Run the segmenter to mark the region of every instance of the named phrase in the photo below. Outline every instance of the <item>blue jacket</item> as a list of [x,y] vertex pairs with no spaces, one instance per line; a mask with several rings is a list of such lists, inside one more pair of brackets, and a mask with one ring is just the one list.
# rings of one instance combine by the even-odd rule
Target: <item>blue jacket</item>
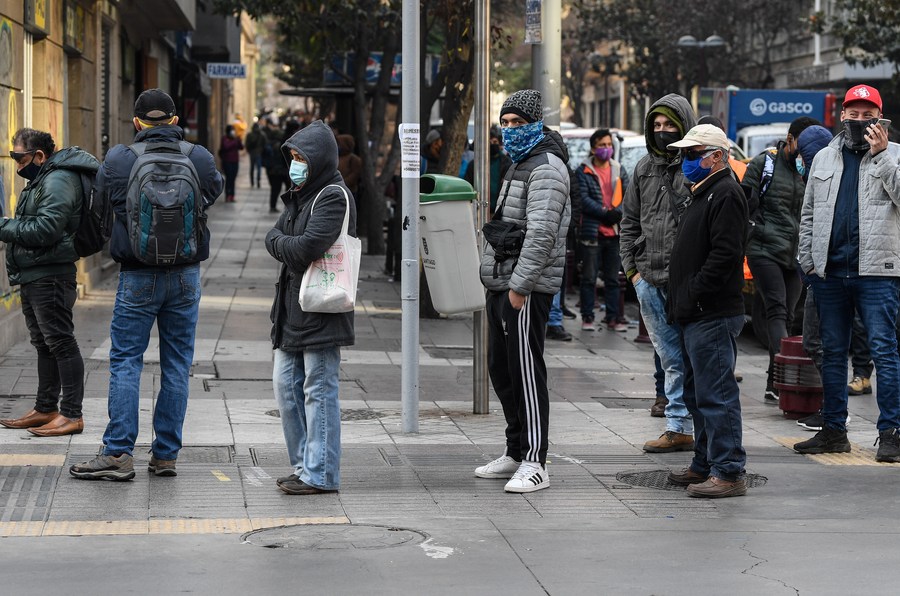
[[[595,173],[589,155],[575,172],[579,182],[581,206],[580,240],[598,240],[599,226],[612,227],[618,236],[618,221],[621,221],[622,207],[621,202],[610,209],[604,208],[604,200],[599,179]],[[611,184],[615,195],[617,185],[622,184],[621,197],[627,190],[629,181],[627,172],[616,160],[610,160],[611,174]],[[617,211],[619,215],[617,218],[613,216],[612,211]]]
[[[122,265],[122,269],[131,269],[152,268],[136,259],[132,251],[127,230],[126,197],[130,174],[137,157],[126,145],[120,144],[110,149],[97,174],[95,192],[106,193],[114,212],[114,220],[109,247],[110,253],[114,260]],[[207,149],[196,144],[189,157],[197,171],[204,203],[204,210],[214,203],[224,189],[224,181],[222,175],[217,171],[213,157]],[[142,130],[135,135],[134,142],[178,142],[184,140],[182,128],[172,125],[161,125]],[[201,261],[209,257],[209,232],[207,228],[198,252]]]

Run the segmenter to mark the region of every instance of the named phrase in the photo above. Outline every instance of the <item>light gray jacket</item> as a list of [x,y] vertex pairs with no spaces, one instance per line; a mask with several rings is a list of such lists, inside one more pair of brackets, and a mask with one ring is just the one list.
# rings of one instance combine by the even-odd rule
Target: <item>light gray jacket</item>
[[537,144],[527,157],[509,168],[502,183],[498,207],[504,202],[502,216],[503,221],[513,221],[525,227],[526,235],[518,259],[507,259],[499,263],[495,261],[494,249],[485,241],[480,270],[482,283],[490,291],[507,291],[511,289],[522,295],[529,295],[533,292],[555,294],[559,291],[566,260],[566,240],[570,219],[568,154],[560,135],[545,129],[545,138]]
[[[899,151],[896,145],[890,145],[887,149],[874,156],[867,152],[860,163],[858,200],[859,216],[859,275],[864,276],[879,276],[900,277],[900,168],[898,164]],[[799,251],[799,262],[804,272],[814,271],[821,276],[825,274],[836,200],[843,170],[841,148],[844,137],[843,131],[817,154],[811,165],[801,213]]]

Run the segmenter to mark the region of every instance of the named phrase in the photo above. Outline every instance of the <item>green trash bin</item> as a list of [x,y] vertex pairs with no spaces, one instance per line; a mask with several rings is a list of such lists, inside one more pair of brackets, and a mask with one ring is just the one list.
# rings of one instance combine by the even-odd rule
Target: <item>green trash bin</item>
[[485,307],[485,292],[479,276],[480,256],[476,238],[472,207],[476,194],[469,183],[457,177],[437,174],[425,174],[420,179],[420,253],[434,308],[442,314],[452,314],[480,310]]

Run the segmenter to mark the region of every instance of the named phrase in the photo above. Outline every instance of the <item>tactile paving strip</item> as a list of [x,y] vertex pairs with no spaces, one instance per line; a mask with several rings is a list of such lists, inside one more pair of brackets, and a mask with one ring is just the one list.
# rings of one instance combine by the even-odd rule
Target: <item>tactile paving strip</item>
[[52,498],[52,492],[55,480],[60,468],[56,466],[1,466],[0,471],[0,522],[42,521],[46,519]]
[[[821,464],[826,465],[861,466],[898,466],[898,464],[886,462],[879,462],[875,460],[876,451],[859,445],[855,443],[851,443],[851,452],[845,453],[804,454],[807,458]],[[799,438],[795,437],[775,437],[776,441],[785,446],[792,449],[794,444],[810,438],[808,436]]]

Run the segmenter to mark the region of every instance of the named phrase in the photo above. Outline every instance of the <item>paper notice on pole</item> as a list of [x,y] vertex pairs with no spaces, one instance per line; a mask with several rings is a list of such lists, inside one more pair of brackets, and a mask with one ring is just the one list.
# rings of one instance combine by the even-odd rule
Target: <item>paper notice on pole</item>
[[542,0],[526,0],[525,5],[525,35],[524,44],[542,44]]
[[399,128],[399,133],[401,145],[401,166],[402,178],[419,178],[421,171],[421,162],[419,124],[400,123]]

